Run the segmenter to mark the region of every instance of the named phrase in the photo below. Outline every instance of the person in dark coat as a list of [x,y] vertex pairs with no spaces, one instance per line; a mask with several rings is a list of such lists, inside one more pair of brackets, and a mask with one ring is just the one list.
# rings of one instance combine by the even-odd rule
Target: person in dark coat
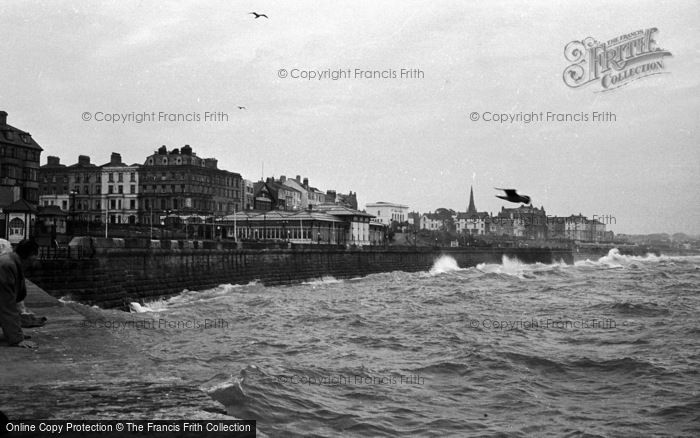
[[26,348],[35,348],[36,346],[33,342],[25,340],[21,327],[21,321],[20,312],[17,304],[25,299],[27,292],[24,277],[24,267],[31,265],[38,254],[38,246],[34,241],[24,240],[16,245],[14,252],[0,255],[0,323],[5,337],[11,346],[16,346]]

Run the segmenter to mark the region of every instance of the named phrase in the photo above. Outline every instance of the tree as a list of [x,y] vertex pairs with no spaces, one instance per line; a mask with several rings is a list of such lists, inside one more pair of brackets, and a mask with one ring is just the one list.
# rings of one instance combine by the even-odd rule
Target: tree
[[441,230],[446,231],[455,231],[456,227],[455,228],[454,217],[456,214],[455,210],[443,208],[438,208],[435,212],[436,218],[442,222]]

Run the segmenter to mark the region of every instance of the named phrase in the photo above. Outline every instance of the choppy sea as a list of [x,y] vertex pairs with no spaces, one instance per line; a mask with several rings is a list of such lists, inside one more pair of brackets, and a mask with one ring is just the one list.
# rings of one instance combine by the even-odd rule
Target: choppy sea
[[[528,264],[506,258],[500,263],[460,269],[450,257],[438,258],[429,272],[393,272],[346,280],[324,278],[292,286],[225,285],[203,292],[186,291],[172,299],[132,305],[132,313],[90,309],[110,324],[102,329],[126,341],[157,365],[146,374],[169,384],[145,387],[148,395],[113,408],[122,415],[129,413],[129,403],[159,403],[158,391],[172,391],[183,383],[194,385],[220,403],[230,417],[257,420],[259,436],[700,436],[700,257],[623,256],[613,249],[606,257],[569,264]],[[180,418],[195,408],[198,399],[182,393],[165,417]],[[144,374],[126,369],[123,382],[143,382]]]

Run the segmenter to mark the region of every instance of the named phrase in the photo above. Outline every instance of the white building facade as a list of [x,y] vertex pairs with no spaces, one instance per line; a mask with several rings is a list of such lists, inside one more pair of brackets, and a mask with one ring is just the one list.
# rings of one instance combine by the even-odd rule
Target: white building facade
[[405,205],[401,204],[379,201],[381,202],[370,203],[366,204],[366,212],[371,215],[375,216],[375,221],[390,226],[393,221],[400,223],[406,222],[408,218],[409,207]]

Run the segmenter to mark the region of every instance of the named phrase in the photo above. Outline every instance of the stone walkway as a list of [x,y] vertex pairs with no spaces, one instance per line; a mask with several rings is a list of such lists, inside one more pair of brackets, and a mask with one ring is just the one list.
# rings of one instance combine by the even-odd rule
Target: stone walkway
[[4,337],[0,339],[0,410],[12,419],[151,419],[172,417],[174,412],[192,419],[226,418],[224,408],[200,390],[179,379],[163,379],[155,362],[137,348],[114,336],[108,330],[92,327],[85,322],[89,320],[75,309],[82,307],[88,312],[90,308],[64,304],[28,281],[27,307],[38,316],[46,316],[48,321],[45,327],[22,329],[39,347],[32,350],[9,346]]

